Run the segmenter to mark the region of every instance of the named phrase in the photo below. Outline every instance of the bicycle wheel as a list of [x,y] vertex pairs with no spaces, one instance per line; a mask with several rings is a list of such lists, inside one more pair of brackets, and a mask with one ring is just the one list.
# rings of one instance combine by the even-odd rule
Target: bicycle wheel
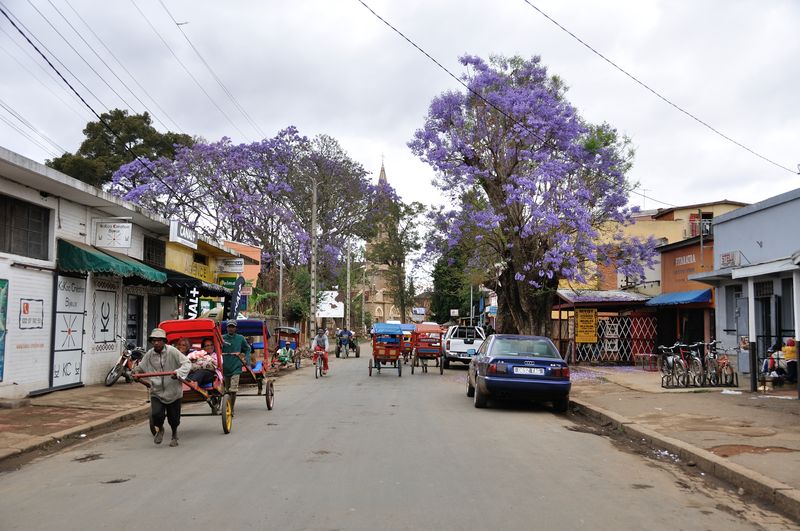
[[699,358],[693,356],[690,361],[689,371],[690,373],[690,385],[698,387],[702,387],[705,382],[705,378],[702,364]]
[[674,375],[674,382],[676,387],[688,387],[689,383],[689,372],[683,360],[680,359],[675,361],[673,373]]
[[722,385],[727,386],[733,386],[735,381],[735,375],[733,370],[730,365],[725,365],[721,370],[721,379]]

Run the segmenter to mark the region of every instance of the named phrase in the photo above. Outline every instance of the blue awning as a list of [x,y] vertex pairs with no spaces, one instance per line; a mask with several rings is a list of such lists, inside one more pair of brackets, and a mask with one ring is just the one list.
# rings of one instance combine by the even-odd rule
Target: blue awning
[[677,305],[695,303],[702,303],[709,302],[712,296],[711,289],[695,290],[662,294],[652,298],[645,303],[646,306],[654,306]]

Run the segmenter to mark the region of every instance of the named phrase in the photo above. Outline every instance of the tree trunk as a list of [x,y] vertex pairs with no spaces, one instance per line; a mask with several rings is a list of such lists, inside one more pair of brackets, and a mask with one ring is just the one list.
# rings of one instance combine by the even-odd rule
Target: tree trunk
[[501,274],[498,292],[498,305],[497,328],[498,333],[550,336],[552,325],[550,316],[552,305],[552,294],[558,282],[554,281],[543,289],[533,289],[523,282],[515,280],[513,267],[509,267]]

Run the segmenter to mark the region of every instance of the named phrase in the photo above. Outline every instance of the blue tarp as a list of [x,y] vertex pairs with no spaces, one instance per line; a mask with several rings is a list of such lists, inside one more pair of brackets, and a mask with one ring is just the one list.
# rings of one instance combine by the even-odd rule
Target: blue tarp
[[659,306],[709,302],[712,296],[711,289],[706,289],[702,290],[695,290],[662,294],[652,298],[645,303],[646,306]]
[[405,323],[400,325],[401,329],[404,331],[410,331],[412,332],[416,330],[416,325],[414,324],[405,324]]
[[402,329],[399,324],[379,323],[375,323],[373,326],[373,334],[403,335]]

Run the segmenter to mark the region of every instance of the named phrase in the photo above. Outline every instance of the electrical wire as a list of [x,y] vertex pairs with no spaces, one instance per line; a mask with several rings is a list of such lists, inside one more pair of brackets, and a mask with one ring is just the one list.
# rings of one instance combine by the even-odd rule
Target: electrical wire
[[139,82],[136,76],[132,74],[105,43],[80,14],[71,4],[69,0],[63,0],[66,4],[73,12],[83,24],[114,60],[125,72],[141,91],[151,100],[153,104],[160,112],[164,116],[172,123],[179,132],[186,134],[185,130],[160,106],[158,102]]
[[[148,163],[140,157],[123,141],[106,120],[103,119],[86,100],[53,64],[50,60],[36,45],[20,27],[14,21],[6,10],[7,8],[0,1],[0,12],[45,61],[58,76],[80,100],[92,113],[107,130],[117,139],[125,150],[176,197],[180,197],[177,191],[159,175]],[[185,205],[199,214],[201,218],[204,216],[201,210],[189,203]]]
[[142,106],[166,131],[168,129],[166,125],[138,96],[116,73],[104,59],[73,25],[64,15],[52,1],[48,0],[50,5],[67,24],[93,54],[119,82]]
[[131,2],[153,31],[159,38],[164,45],[183,69],[191,78],[198,87],[227,120],[243,137],[247,137],[237,125],[233,121],[230,117],[210,95],[198,80],[180,59],[164,38],[158,31],[149,19],[136,3],[135,0],[131,0]]
[[190,39],[182,27],[168,9],[162,0],[158,0],[164,10],[181,33],[192,49],[215,80],[239,111],[262,138],[266,138],[265,134],[244,108],[230,90],[229,90]]
[[72,44],[53,24],[30,0],[27,1],[31,6],[40,16],[56,33],[96,76],[122,101],[127,108],[133,109],[133,106],[108,83],[104,76],[101,75]]
[[796,171],[789,168],[759,153],[738,141],[723,133],[705,121],[676,104],[619,66],[600,52],[562,25],[528,0],[521,0],[524,2],[578,42],[616,69],[672,107],[705,127],[721,137],[761,159],[771,164],[794,174],[800,174],[800,170]]
[[64,148],[43,133],[29,121],[22,116],[19,112],[15,110],[0,98],[0,106],[24,125],[30,129],[49,144],[57,149],[62,154],[68,152]]
[[[545,144],[549,143],[546,139],[532,130],[525,124],[519,121],[476,91],[408,37],[377,13],[362,0],[355,0],[361,4],[377,18],[435,64],[457,82],[474,95],[506,118],[527,131],[533,136]],[[623,188],[626,192],[633,193],[642,197],[665,205],[671,207],[675,207],[676,205],[647,196],[639,192],[632,188]],[[598,176],[613,184],[617,184],[601,174]],[[584,167],[586,167],[584,163],[576,159],[571,159],[575,162]]]
[[60,156],[50,148],[43,144],[38,140],[33,137],[28,133],[22,129],[16,124],[10,121],[4,116],[0,114],[0,120],[15,130],[34,144],[54,158]]

